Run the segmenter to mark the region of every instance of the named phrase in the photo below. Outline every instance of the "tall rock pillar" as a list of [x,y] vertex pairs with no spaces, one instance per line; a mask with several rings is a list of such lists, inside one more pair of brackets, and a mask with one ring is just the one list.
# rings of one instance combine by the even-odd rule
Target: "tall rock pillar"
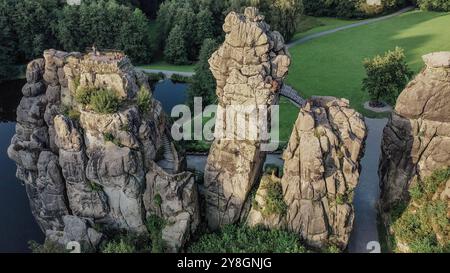
[[[238,221],[250,191],[259,177],[265,158],[265,153],[261,148],[262,142],[257,138],[251,138],[247,136],[260,130],[263,125],[259,123],[256,129],[244,128],[234,119],[227,120],[227,113],[232,106],[238,115],[254,107],[255,111],[259,111],[259,107],[267,107],[278,103],[278,93],[290,64],[290,57],[281,34],[270,29],[256,8],[246,8],[244,14],[239,14],[232,12],[226,17],[223,29],[226,34],[225,41],[209,60],[212,72],[217,82],[217,93],[219,105],[215,130],[216,138],[210,151],[205,172],[206,217],[210,228],[215,229],[223,225]],[[227,130],[231,133],[231,138],[220,133]]]

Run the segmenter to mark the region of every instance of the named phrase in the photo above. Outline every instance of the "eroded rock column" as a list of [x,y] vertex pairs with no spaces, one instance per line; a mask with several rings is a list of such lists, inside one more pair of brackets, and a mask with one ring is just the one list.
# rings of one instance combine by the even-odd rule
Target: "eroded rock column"
[[[366,128],[361,114],[349,108],[348,101],[329,97],[314,97],[306,103],[305,107],[301,109],[286,150],[282,156],[285,161],[283,178],[272,178],[272,183],[280,183],[283,191],[278,198],[275,194],[268,195],[265,183],[261,183],[247,221],[250,226],[261,225],[269,227],[287,229],[299,234],[308,246],[322,248],[332,245],[337,246],[342,249],[346,248],[353,225],[354,213],[352,202],[353,192],[359,180],[360,166],[359,161],[363,152],[366,135]],[[267,212],[269,202],[273,204],[284,203],[281,211],[272,211]]]
[[[225,42],[212,56],[209,61],[212,72],[217,82],[217,93],[219,104],[215,132],[216,139],[213,144],[208,158],[205,175],[206,216],[210,229],[216,229],[223,225],[238,221],[250,191],[259,178],[261,170],[265,157],[265,152],[261,150],[261,141],[257,138],[249,138],[248,135],[260,130],[262,125],[252,131],[240,124],[234,120],[227,120],[226,114],[230,106],[240,106],[242,110],[234,109],[239,114],[243,114],[252,106],[256,112],[259,106],[265,107],[277,104],[278,100],[278,93],[290,64],[290,58],[282,37],[277,31],[271,31],[256,8],[246,8],[244,15],[231,12],[226,18],[223,27],[226,34]],[[226,137],[220,132],[225,132],[229,128],[231,136]]]

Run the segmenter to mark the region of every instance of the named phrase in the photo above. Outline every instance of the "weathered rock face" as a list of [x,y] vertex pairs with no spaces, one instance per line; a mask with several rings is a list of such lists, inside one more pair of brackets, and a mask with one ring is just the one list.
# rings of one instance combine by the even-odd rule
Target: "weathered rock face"
[[261,213],[261,208],[267,208],[268,196],[263,182],[257,191],[255,201],[258,203],[253,205],[246,223],[253,226],[261,224],[270,227],[286,228],[299,234],[309,246],[322,248],[332,244],[345,249],[353,226],[354,212],[352,204],[353,191],[359,180],[359,173],[360,169],[359,160],[362,155],[366,133],[366,129],[362,115],[349,108],[348,101],[327,97],[313,97],[300,112],[287,147],[283,156],[285,162],[283,176],[278,182],[282,187],[282,196],[277,200],[271,200],[271,203],[284,201],[286,208],[283,215],[265,215]]
[[145,209],[153,214],[165,219],[167,223],[162,231],[162,239],[167,242],[167,250],[170,252],[176,252],[182,247],[182,243],[189,239],[189,235],[195,232],[200,222],[200,213],[197,207],[198,198],[193,174],[188,172],[176,174],[169,174],[160,167],[151,162],[153,172],[148,172],[146,178],[146,189],[144,195],[144,201]]
[[[231,12],[226,18],[223,27],[226,34],[225,42],[212,56],[209,61],[212,72],[217,82],[217,94],[219,101],[219,108],[216,121],[215,133],[216,139],[211,148],[205,172],[206,217],[210,228],[215,229],[225,224],[234,223],[239,219],[244,204],[252,187],[258,179],[266,155],[261,149],[261,142],[258,138],[238,137],[248,135],[257,131],[262,128],[254,128],[253,132],[232,120],[227,121],[226,110],[230,106],[252,107],[269,106],[278,103],[278,93],[290,64],[290,58],[282,37],[277,31],[273,33],[255,8],[247,8],[244,15]],[[231,138],[223,136],[227,127],[230,131]],[[235,109],[237,114],[242,114],[249,108],[245,109]]]
[[[146,76],[132,67],[127,57],[117,52],[94,54],[69,53],[47,49],[44,53],[44,59],[39,59],[30,63],[27,70],[27,83],[23,89],[24,96],[17,111],[17,124],[16,133],[8,150],[9,157],[17,163],[17,176],[25,182],[34,214],[43,230],[50,234],[68,229],[66,218],[71,216],[113,229],[137,232],[146,232],[145,219],[149,214],[156,214],[171,221],[173,231],[166,238],[168,251],[178,251],[198,225],[197,189],[189,173],[182,172],[184,160],[170,140],[169,128],[160,103],[152,98],[147,112],[140,111],[136,100],[138,90],[150,90]],[[122,100],[118,110],[111,114],[103,114],[93,111],[89,104],[84,105],[75,99],[78,91],[87,89],[112,91]],[[161,195],[163,203],[182,202],[178,209],[160,213],[145,205],[154,203],[155,195],[145,193],[150,188],[159,190],[159,185],[171,185]],[[157,175],[157,182],[148,179],[152,179]],[[182,197],[178,197],[178,193],[183,193]]]
[[439,52],[423,56],[426,67],[405,89],[399,96],[395,109],[383,133],[382,152],[379,169],[381,188],[381,195],[380,206],[382,215],[384,215],[397,204],[409,200],[409,188],[412,184],[429,176],[436,170],[450,166],[450,52]]

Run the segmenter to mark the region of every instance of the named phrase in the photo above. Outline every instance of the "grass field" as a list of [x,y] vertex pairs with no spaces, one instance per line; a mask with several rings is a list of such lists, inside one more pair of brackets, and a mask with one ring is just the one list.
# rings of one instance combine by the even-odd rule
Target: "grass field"
[[336,28],[353,23],[358,22],[358,20],[353,20],[334,18],[324,17],[302,16],[297,25],[298,32],[294,36],[292,40],[293,41],[300,39],[308,35]]
[[[369,117],[378,117],[382,115],[367,111],[363,107],[363,103],[368,100],[368,95],[361,90],[361,82],[365,74],[362,64],[363,59],[382,53],[397,46],[404,48],[409,66],[417,74],[423,67],[421,56],[430,52],[450,50],[450,13],[444,13],[412,11],[391,19],[335,33],[291,48],[292,64],[286,82],[292,86],[304,96],[308,97],[314,95],[327,95],[349,99],[353,108]],[[298,113],[298,109],[282,101],[280,110],[281,132],[282,140],[289,136]]]

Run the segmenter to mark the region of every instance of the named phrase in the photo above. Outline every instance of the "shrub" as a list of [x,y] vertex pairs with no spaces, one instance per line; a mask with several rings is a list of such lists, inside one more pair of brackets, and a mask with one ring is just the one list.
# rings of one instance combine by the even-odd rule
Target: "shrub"
[[263,177],[261,184],[262,189],[266,190],[265,204],[262,210],[263,214],[268,216],[271,215],[284,215],[287,210],[287,206],[283,199],[283,193],[282,186],[280,180],[275,177],[269,176],[267,175]]
[[192,82],[192,78],[189,76],[185,76],[178,74],[174,73],[176,74],[172,74],[171,79],[173,82],[178,83],[190,83]]
[[156,215],[152,215],[147,218],[146,224],[148,232],[149,230],[151,240],[152,242],[152,253],[160,253],[164,252],[164,242],[162,238],[162,231],[164,228],[166,224],[165,220],[160,217]]
[[90,100],[90,105],[93,109],[95,111],[99,113],[106,114],[116,113],[120,105],[120,99],[114,91],[107,90],[103,89],[101,89],[93,93]]
[[442,11],[450,11],[450,1],[446,0],[417,0],[417,5],[423,10]]
[[377,55],[372,59],[365,59],[363,63],[367,76],[363,80],[362,85],[364,90],[368,92],[373,103],[374,102],[379,103],[382,99],[391,104],[394,104],[399,94],[413,75],[412,71],[409,69],[405,61],[405,57],[403,49],[396,47],[394,51],[387,51],[384,56]]
[[77,89],[75,96],[75,101],[80,104],[85,105],[86,105],[90,104],[92,95],[96,91],[91,88],[85,87],[81,87]]
[[151,101],[151,94],[149,90],[143,86],[142,86],[138,92],[137,95],[137,102],[139,110],[144,113],[148,113],[149,109],[150,111]]
[[223,226],[223,229],[216,233],[203,235],[200,239],[189,247],[189,252],[196,253],[304,253],[308,251],[306,249],[301,243],[299,238],[296,234],[276,229],[268,230],[261,227],[252,227],[231,225]]

